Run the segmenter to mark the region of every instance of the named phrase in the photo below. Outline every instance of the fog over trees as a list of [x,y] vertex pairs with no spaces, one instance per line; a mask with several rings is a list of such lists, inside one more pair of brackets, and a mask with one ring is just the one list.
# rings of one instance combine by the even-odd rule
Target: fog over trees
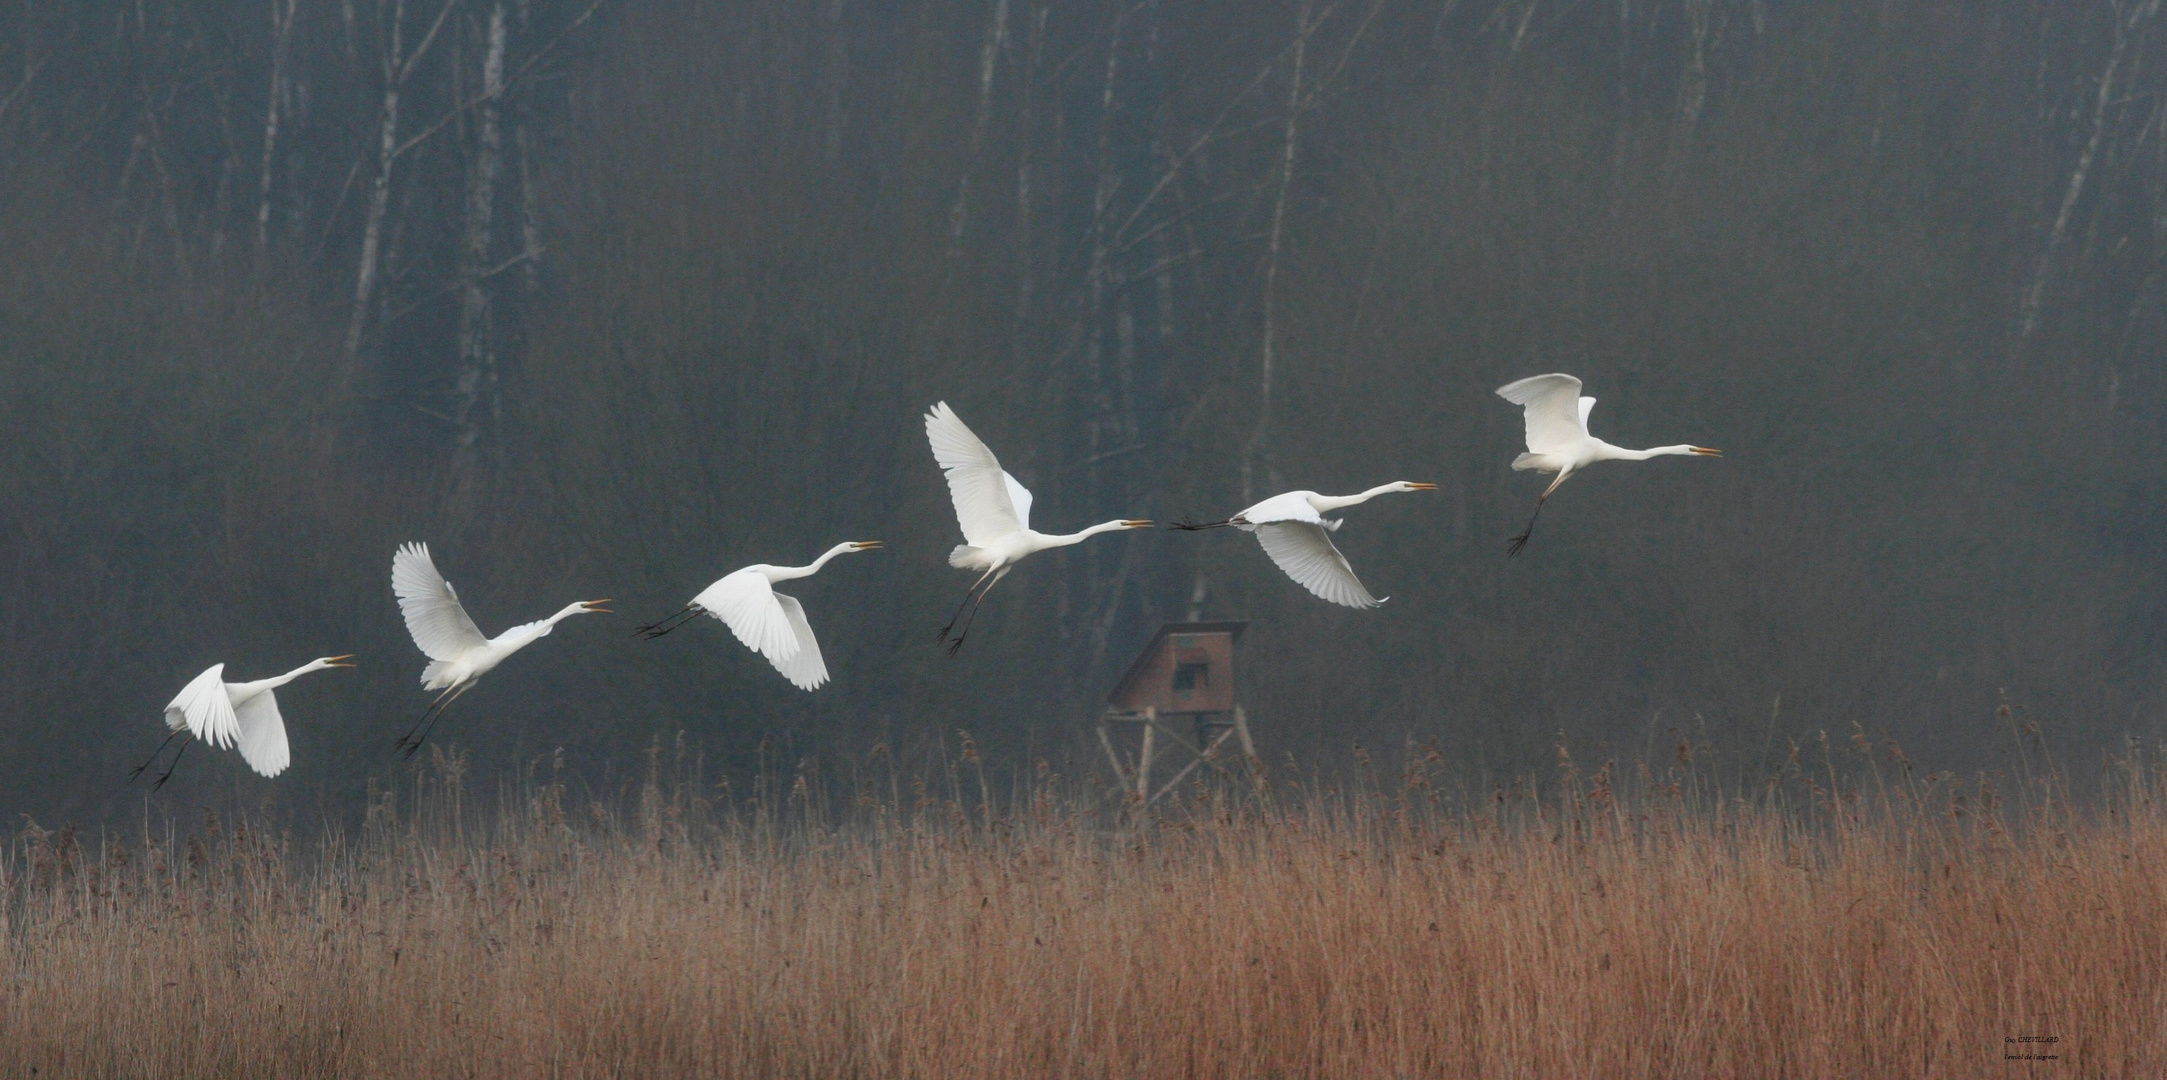
[[[394,545],[424,540],[486,632],[606,595],[619,616],[571,621],[465,696],[435,733],[492,777],[556,752],[598,791],[637,772],[657,735],[704,750],[713,777],[929,751],[966,730],[994,760],[1089,769],[1084,723],[1132,653],[1163,620],[1246,619],[1241,690],[1270,764],[1428,741],[1474,778],[1543,771],[1560,739],[1584,762],[1701,750],[1750,780],[1817,738],[1893,740],[1922,768],[1995,769],[2039,743],[2075,766],[2164,732],[2167,516],[2167,35],[2157,3],[1391,0],[632,2],[585,0],[0,0],[0,692],[1,811],[86,821],[139,815],[144,793],[121,779],[160,739],[159,707],[211,662],[250,679],[349,651],[361,665],[282,690],[296,765],[274,782],[204,753],[155,798],[352,814],[427,698],[387,580]],[[943,561],[958,532],[919,415],[945,398],[1037,495],[1034,523],[1063,531],[1117,516],[1216,519],[1273,492],[1428,480],[1441,490],[1364,505],[1337,538],[1384,608],[1338,609],[1293,586],[1241,535],[1134,532],[1038,556],[992,593],[960,658],[932,640],[970,580]],[[835,682],[804,694],[709,621],[652,643],[629,633],[745,563],[804,563],[839,540],[887,543],[801,584]],[[1721,447],[1725,459],[1598,467],[1561,488],[1523,556],[1503,554],[1546,480],[1512,472],[1522,420],[1492,389],[1549,370],[1583,377],[1605,439]]]

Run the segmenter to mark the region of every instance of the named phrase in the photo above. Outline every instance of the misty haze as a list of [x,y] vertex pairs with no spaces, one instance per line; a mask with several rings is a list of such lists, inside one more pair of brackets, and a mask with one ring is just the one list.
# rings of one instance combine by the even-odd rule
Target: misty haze
[[28,1075],[1847,1075],[2158,1075],[2167,1052],[2167,573],[2167,32],[2154,1],[1604,0],[0,0],[0,785],[0,1071]]

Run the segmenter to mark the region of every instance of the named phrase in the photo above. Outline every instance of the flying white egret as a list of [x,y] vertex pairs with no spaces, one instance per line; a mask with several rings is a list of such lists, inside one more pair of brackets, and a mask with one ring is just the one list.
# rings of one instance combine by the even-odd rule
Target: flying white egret
[[1284,493],[1264,500],[1224,521],[1201,525],[1178,523],[1173,528],[1191,531],[1230,526],[1255,534],[1266,553],[1287,575],[1310,592],[1327,601],[1357,608],[1377,608],[1383,601],[1370,595],[1328,536],[1343,524],[1343,519],[1325,519],[1322,514],[1365,502],[1382,494],[1436,489],[1434,484],[1401,481],[1381,485],[1352,496],[1326,496],[1307,490]]
[[[291,762],[284,724],[273,691],[310,672],[337,667],[353,667],[351,654],[317,659],[282,675],[249,682],[224,682],[223,663],[215,664],[193,679],[163,710],[170,733],[149,760],[129,773],[131,781],[149,768],[177,736],[190,735],[220,749],[238,745],[239,752],[250,767],[265,777],[277,777]],[[184,743],[166,770],[154,784],[154,791],[168,780],[188,744]]]
[[426,544],[409,543],[396,550],[392,565],[392,583],[409,632],[422,652],[432,659],[420,677],[425,689],[442,691],[411,731],[396,744],[411,757],[447,706],[506,658],[550,632],[559,621],[579,613],[609,613],[604,600],[574,602],[545,619],[515,626],[494,638],[485,638],[462,606],[452,587],[436,569]]
[[952,567],[982,571],[947,626],[942,627],[938,640],[947,641],[966,605],[971,613],[950,647],[951,656],[960,649],[983,598],[1022,559],[1037,551],[1076,544],[1094,535],[1126,529],[1150,528],[1151,521],[1124,519],[1105,522],[1072,534],[1050,535],[1029,528],[1032,494],[1004,470],[994,454],[960,419],[945,402],[939,402],[925,416],[927,436],[936,459],[945,472],[957,517],[966,543],[953,549],[948,560]]
[[665,635],[703,612],[725,623],[745,646],[766,657],[790,682],[809,692],[828,681],[829,676],[816,638],[799,600],[773,591],[776,582],[811,577],[834,557],[845,553],[880,549],[881,541],[838,543],[809,565],[800,567],[753,564],[728,574],[703,590],[678,613],[636,630],[635,634],[649,640]]
[[1586,421],[1597,399],[1580,396],[1582,380],[1566,374],[1546,374],[1521,379],[1498,389],[1496,393],[1511,403],[1523,406],[1528,450],[1513,461],[1512,469],[1556,473],[1558,477],[1543,492],[1525,531],[1511,539],[1507,554],[1516,556],[1529,540],[1534,523],[1548,497],[1573,473],[1595,462],[1607,460],[1641,460],[1668,455],[1722,456],[1719,450],[1684,444],[1637,450],[1615,446],[1589,435]]

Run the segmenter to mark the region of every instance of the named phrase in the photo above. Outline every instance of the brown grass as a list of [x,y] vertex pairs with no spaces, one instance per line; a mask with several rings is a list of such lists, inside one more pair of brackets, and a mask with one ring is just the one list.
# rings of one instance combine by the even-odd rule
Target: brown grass
[[805,784],[747,804],[713,788],[654,779],[625,814],[569,806],[562,784],[533,783],[481,823],[462,806],[460,762],[440,758],[399,801],[380,794],[361,839],[304,846],[214,820],[178,840],[91,843],[31,826],[5,858],[0,1074],[52,1076],[1168,1076],[1917,1077],[2159,1075],[2167,1056],[2167,813],[2146,770],[2125,761],[2112,793],[2080,813],[2045,783],[2018,810],[1979,779],[1866,775],[1850,786],[1794,767],[1755,798],[1697,796],[1690,769],[1637,773],[1630,796],[1614,791],[1609,768],[1457,806],[1418,766],[1399,785],[1287,786],[1261,797],[1195,789],[1186,802],[1145,818],[1091,788],[1043,775],[1010,811],[988,806],[968,764],[912,788],[887,780],[841,809],[819,807]]

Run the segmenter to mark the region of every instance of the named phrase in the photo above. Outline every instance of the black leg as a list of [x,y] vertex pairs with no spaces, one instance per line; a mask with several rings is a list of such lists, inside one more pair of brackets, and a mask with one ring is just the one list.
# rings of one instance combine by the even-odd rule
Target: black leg
[[405,757],[412,758],[448,709],[449,705],[476,683],[468,682],[459,685],[446,692],[448,694],[432,707],[433,717],[428,719],[427,726],[422,729],[419,736],[414,738],[405,746]]
[[1201,524],[1192,523],[1186,520],[1170,522],[1168,528],[1172,530],[1185,531],[1200,531],[1231,526],[1235,523],[1229,519],[1223,521]]
[[954,638],[949,648],[949,653],[952,657],[958,654],[971,627],[975,620],[975,616],[986,595],[990,593],[993,584],[989,583],[984,589],[978,592],[976,601],[971,603],[969,616],[966,620],[962,631]]
[[153,791],[159,790],[170,778],[179,761],[184,754],[190,743],[184,742],[165,772],[154,782]]
[[1531,535],[1535,522],[1547,500],[1548,495],[1546,493],[1539,501],[1536,509],[1522,533],[1510,539],[1508,546],[1508,557],[1515,557],[1527,544]]
[[633,632],[633,636],[649,640],[663,636],[680,627],[693,618],[703,613],[704,609],[688,604],[684,609],[653,623],[636,628]]
[[995,571],[989,570],[978,578],[966,593],[965,597],[947,624],[941,628],[937,636],[936,644],[946,643],[956,623],[963,616],[965,607],[972,605],[973,595],[978,593],[981,585],[985,585]]
[[128,780],[132,782],[153,765],[166,748],[173,740],[186,732],[185,728],[172,731],[159,745],[149,760],[129,771]]
[[407,751],[410,745],[418,749],[420,740],[417,736],[431,720],[433,714],[438,714],[455,694],[459,687],[455,686],[441,692],[410,730],[395,743],[395,751]]

